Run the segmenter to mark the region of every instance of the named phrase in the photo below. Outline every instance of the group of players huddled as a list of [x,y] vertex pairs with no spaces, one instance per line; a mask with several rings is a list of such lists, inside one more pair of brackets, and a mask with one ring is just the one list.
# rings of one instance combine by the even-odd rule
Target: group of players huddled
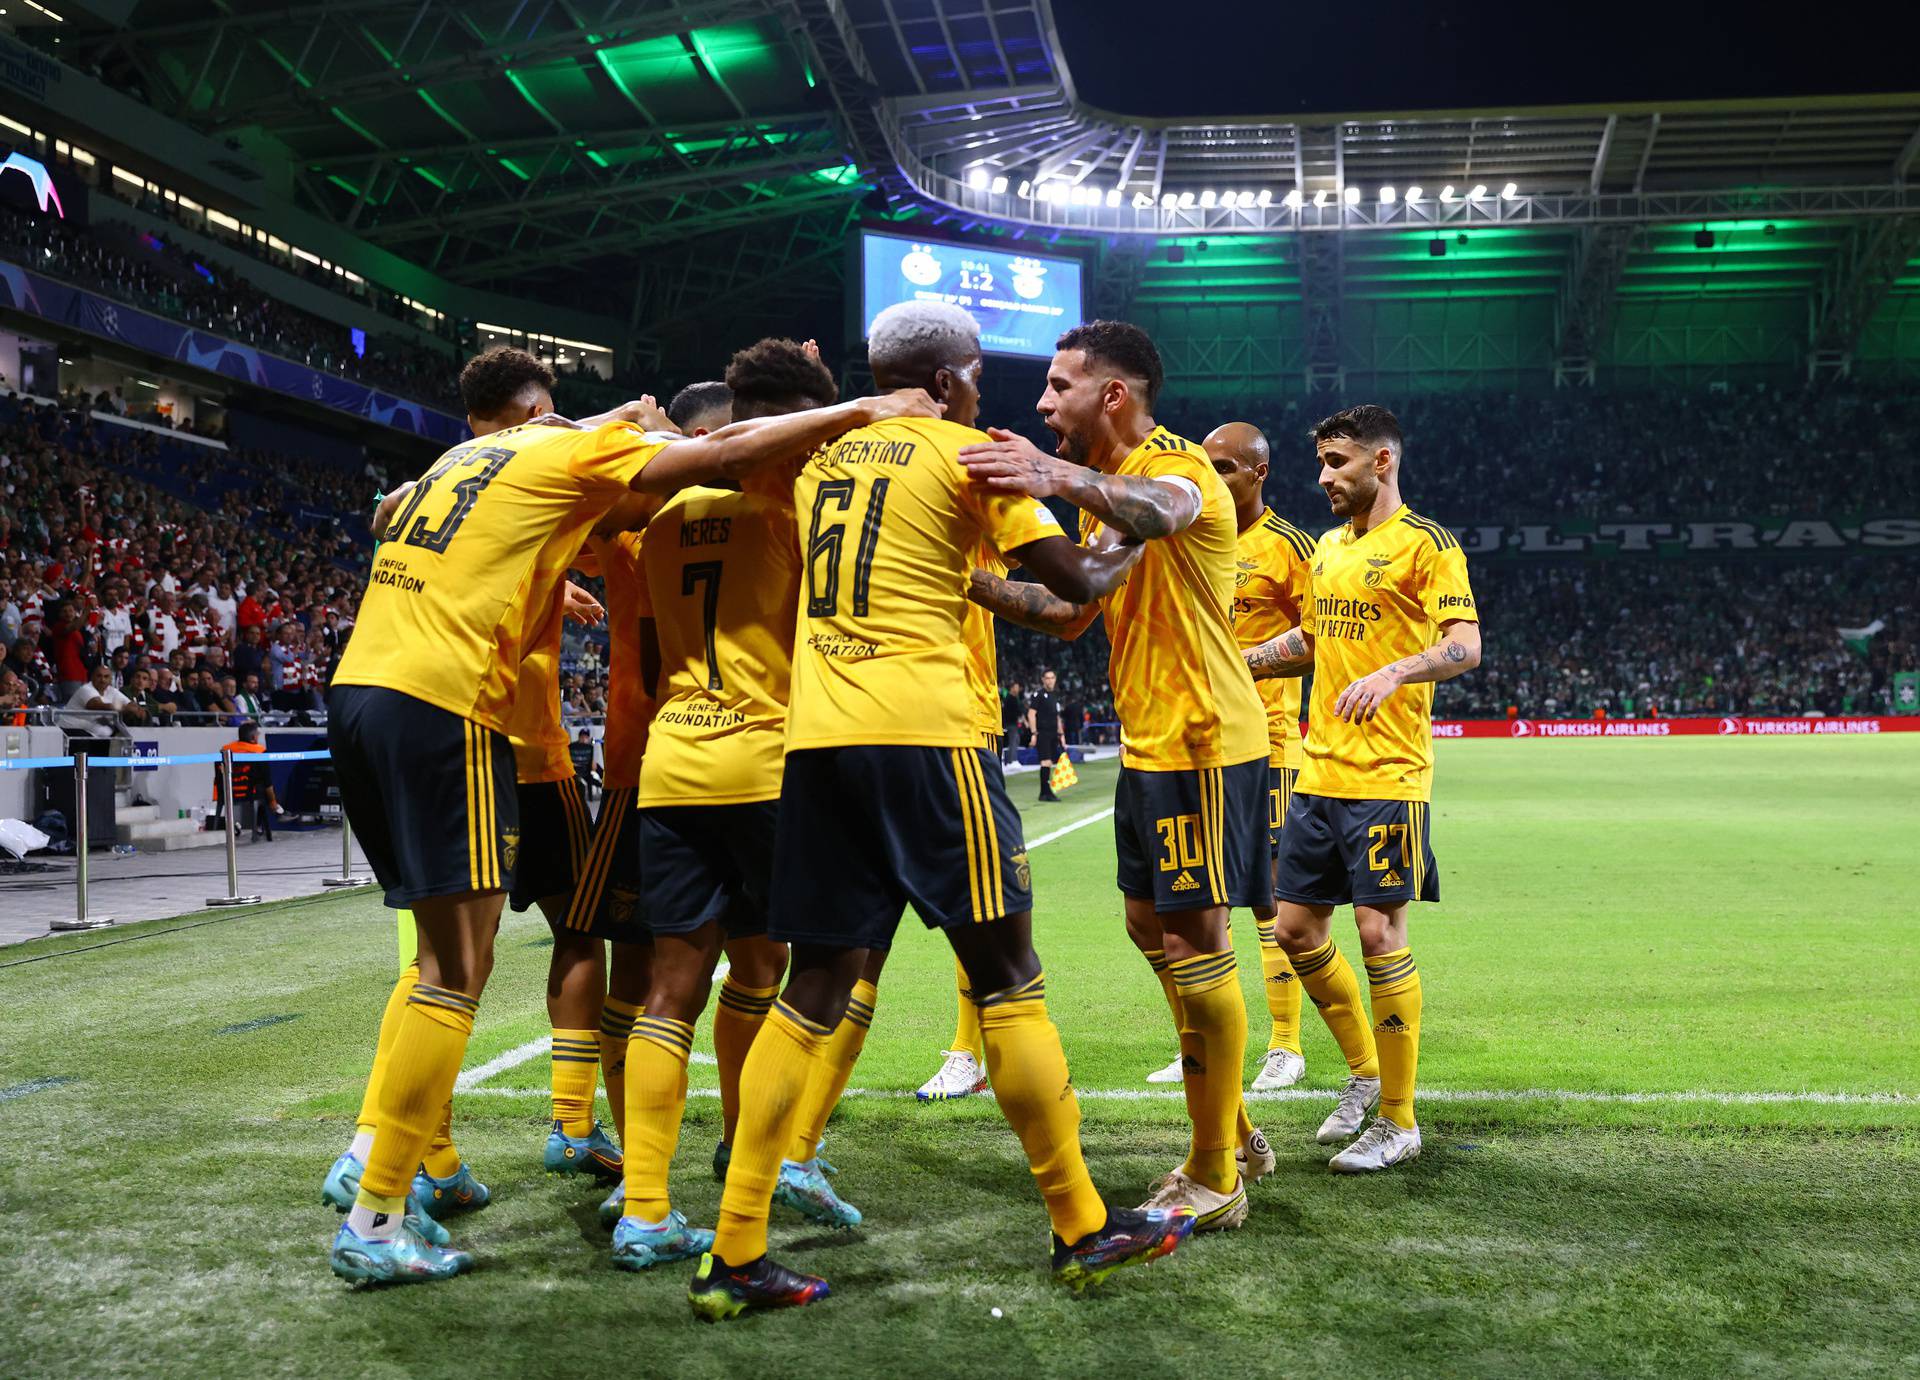
[[[328,1175],[325,1194],[346,1215],[330,1253],[335,1273],[355,1282],[446,1279],[471,1267],[440,1219],[486,1204],[450,1137],[451,1101],[504,905],[540,906],[555,934],[549,1003],[555,1116],[546,1164],[617,1181],[601,1217],[613,1226],[612,1263],[628,1270],[696,1257],[694,1314],[710,1320],[826,1297],[824,1282],[767,1256],[774,1203],[814,1221],[850,1227],[861,1215],[837,1193],[818,1153],[829,1116],[863,1047],[887,951],[908,905],[954,949],[965,1054],[974,1055],[1016,1133],[1052,1221],[1054,1277],[1076,1289],[1246,1220],[1249,1188],[1277,1158],[1248,1118],[1241,1080],[1249,1023],[1228,928],[1230,909],[1255,911],[1273,1023],[1257,1090],[1296,1082],[1301,1073],[1298,992],[1321,1011],[1351,1067],[1321,1143],[1348,1142],[1330,1166],[1340,1172],[1386,1170],[1421,1148],[1413,1109],[1422,992],[1407,938],[1407,903],[1439,895],[1428,834],[1432,684],[1479,660],[1477,616],[1459,543],[1402,505],[1398,422],[1364,405],[1327,418],[1314,430],[1321,482],[1340,525],[1316,542],[1267,510],[1267,439],[1244,423],[1219,426],[1202,446],[1153,420],[1163,366],[1136,326],[1094,321],[1061,336],[1038,407],[1056,455],[1006,431],[977,429],[983,361],[977,327],[958,307],[908,302],[873,322],[868,355],[878,396],[843,403],[812,345],[768,339],[738,354],[723,383],[584,420],[553,416],[550,371],[533,356],[495,348],[469,362],[460,380],[474,436],[382,504],[374,523],[383,542],[329,701],[329,740],[348,816],[391,906],[411,908],[419,945],[387,1006],[354,1142]],[[1019,817],[1006,792],[993,618],[1071,639],[1104,615],[1123,760],[1114,808],[1119,883],[1128,935],[1155,970],[1178,1032],[1191,1150],[1138,1208],[1110,1207],[1082,1154],[1081,1120],[1033,941],[1032,880]],[[695,1027],[724,953],[728,966],[713,1010],[724,1134],[712,1166],[725,1185],[717,1224],[701,1229],[672,1207],[669,1180]],[[557,662],[563,621],[607,619],[613,696],[606,730],[606,789],[596,820],[575,785],[558,707]],[[1371,1013],[1328,930],[1333,907],[1352,904],[1371,991]],[[603,1071],[619,1144],[592,1115],[596,1070]],[[981,1070],[963,1070],[926,1096],[977,1091]],[[605,608],[567,579],[571,569],[605,580]],[[1044,499],[1077,508],[1077,541]],[[1313,676],[1304,743],[1299,678]]]

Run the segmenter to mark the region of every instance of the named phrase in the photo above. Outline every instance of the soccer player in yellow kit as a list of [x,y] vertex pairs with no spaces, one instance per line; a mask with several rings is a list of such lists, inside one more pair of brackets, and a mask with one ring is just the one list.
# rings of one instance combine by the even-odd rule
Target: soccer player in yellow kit
[[[1272,512],[1263,501],[1262,486],[1270,467],[1269,443],[1261,430],[1246,422],[1230,422],[1214,429],[1201,443],[1234,499],[1239,530],[1233,608],[1235,637],[1240,647],[1254,646],[1298,624],[1310,582],[1309,563],[1313,539]],[[1251,1088],[1258,1093],[1295,1085],[1306,1072],[1300,1039],[1301,989],[1275,933],[1276,907],[1271,899],[1254,906],[1270,1026],[1268,1048]],[[1269,746],[1269,787],[1266,816],[1271,864],[1276,867],[1281,835],[1302,756],[1299,680],[1270,678],[1256,683],[1266,709]]]
[[784,1154],[818,1090],[832,1075],[829,1046],[872,949],[888,949],[906,905],[946,935],[970,980],[999,1108],[1019,1135],[1053,1223],[1055,1277],[1078,1288],[1125,1264],[1167,1254],[1192,1227],[1190,1211],[1110,1212],[1091,1183],[1078,1142],[1079,1114],[1032,941],[1030,877],[1017,815],[980,742],[961,644],[969,564],[983,538],[1066,596],[1085,601],[1105,593],[1129,569],[1137,550],[1087,550],[1072,543],[1043,504],[970,485],[956,457],[973,440],[982,361],[977,324],[956,306],[913,301],[885,309],[870,326],[869,361],[879,387],[924,387],[944,404],[945,420],[891,422],[850,433],[806,462],[795,488],[803,568],[769,930],[792,945],[790,979],[755,1041],[742,1076],[743,1107],[714,1241],[688,1291],[695,1316],[718,1321],[753,1307],[799,1306],[826,1296],[827,1282],[779,1266],[766,1255],[766,1221]]
[[[732,490],[690,487],[671,498],[651,522],[641,545],[650,609],[641,634],[657,648],[659,708],[640,772],[638,813],[644,921],[655,947],[649,990],[629,1044],[626,1195],[611,1247],[614,1265],[636,1270],[702,1253],[714,1238],[671,1207],[667,1179],[684,1111],[694,1023],[704,1009],[722,944],[751,982],[723,986],[716,1018],[716,1049],[726,1055],[721,1025],[754,1018],[722,1078],[724,1099],[738,1116],[738,1070],[776,991],[755,989],[750,975],[770,973],[769,987],[777,987],[786,951],[765,936],[799,583],[799,555],[791,470],[772,466]],[[737,354],[727,373],[735,417],[778,415],[833,403],[838,389],[820,360],[790,340],[767,340]]]
[[1154,423],[1151,410],[1164,376],[1159,354],[1145,331],[1126,322],[1093,322],[1061,336],[1038,411],[1060,440],[1056,457],[1007,432],[962,454],[974,481],[993,490],[1062,497],[1085,512],[1083,538],[1097,544],[1117,535],[1144,543],[1145,554],[1125,582],[1098,602],[1078,605],[976,572],[972,597],[1019,624],[1071,638],[1104,612],[1111,646],[1110,677],[1122,733],[1122,765],[1115,798],[1115,838],[1128,933],[1159,975],[1178,1024],[1192,1138],[1187,1159],[1161,1179],[1147,1205],[1190,1207],[1204,1231],[1236,1228],[1247,1216],[1246,1180],[1273,1167],[1272,1151],[1246,1118],[1240,1081],[1248,1019],[1227,924],[1231,906],[1253,906],[1270,896],[1271,879],[1261,823],[1268,786],[1266,714],[1234,640],[1231,619],[1237,525],[1233,500],[1204,451]]
[[[1327,1144],[1352,1136],[1376,1104],[1379,1115],[1329,1163],[1334,1172],[1374,1172],[1413,1159],[1422,1147],[1414,1107],[1422,1002],[1422,984],[1409,947],[1408,903],[1439,900],[1438,872],[1429,836],[1432,685],[1470,671],[1481,662],[1481,636],[1463,551],[1450,532],[1404,506],[1398,482],[1404,443],[1398,420],[1384,407],[1365,404],[1327,417],[1314,428],[1321,485],[1341,526],[1321,536],[1313,551],[1311,602],[1298,626],[1244,653],[1258,677],[1314,675],[1305,759],[1282,838],[1277,882],[1279,939],[1349,1060],[1352,1075],[1317,1138]],[[1369,982],[1372,1026],[1369,1033],[1355,976],[1329,936],[1332,909],[1352,903]]]
[[[413,910],[419,935],[419,973],[394,1020],[374,1137],[354,1205],[330,1252],[333,1271],[350,1280],[411,1281],[448,1278],[470,1266],[470,1256],[426,1241],[404,1212],[409,1182],[451,1092],[491,963],[493,938],[521,845],[513,757],[505,732],[525,649],[556,605],[559,588],[589,530],[630,490],[662,494],[799,456],[853,427],[896,416],[932,414],[925,396],[901,394],[783,418],[737,423],[701,439],[647,434],[631,423],[518,425],[452,448],[419,480],[385,530],[352,638],[341,660],[329,699],[329,742],[344,806],[391,907]],[[546,367],[522,351],[493,350],[470,362],[461,379],[470,414],[491,417],[545,383]]]

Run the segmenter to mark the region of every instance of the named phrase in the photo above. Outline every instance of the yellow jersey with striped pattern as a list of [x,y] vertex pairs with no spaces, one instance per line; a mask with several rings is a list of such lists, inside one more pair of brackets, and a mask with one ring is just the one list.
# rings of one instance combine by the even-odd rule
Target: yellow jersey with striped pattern
[[522,662],[514,699],[505,730],[515,756],[516,782],[523,784],[563,781],[574,775],[567,734],[562,719],[559,687],[562,620],[556,609],[544,628],[535,633],[536,642]]
[[802,574],[788,738],[788,750],[851,745],[978,746],[980,739],[976,702],[967,673],[963,628],[970,605],[966,595],[976,550],[983,539],[1003,554],[1063,530],[1043,502],[1025,495],[999,493],[970,482],[957,457],[961,448],[987,439],[982,432],[940,419],[898,418],[852,431],[818,451],[802,469],[795,486],[795,508],[801,532]]
[[[993,614],[983,606],[969,601],[966,605],[962,627],[966,661],[966,675],[974,706],[976,727],[991,749],[996,750],[1003,728],[1002,711],[997,674],[996,626]],[[990,543],[982,541],[974,553],[972,567],[1003,577],[1009,570],[1007,562]]]
[[1348,524],[1320,536],[1310,565],[1311,598],[1300,625],[1313,639],[1313,682],[1302,770],[1294,788],[1300,793],[1350,799],[1429,802],[1433,761],[1431,739],[1432,683],[1400,686],[1368,723],[1349,723],[1335,716],[1333,706],[1341,691],[1355,680],[1434,645],[1441,622],[1478,619],[1461,545],[1449,531],[1403,506],[1361,535]]
[[[1232,627],[1239,647],[1257,646],[1297,625],[1309,590],[1313,538],[1265,508],[1256,522],[1238,536]],[[1302,680],[1298,678],[1256,680],[1255,686],[1266,710],[1270,765],[1298,769],[1304,761],[1300,720]]]
[[334,678],[335,683],[385,686],[503,732],[514,701],[522,662],[558,598],[559,589],[590,528],[670,440],[618,422],[587,430],[531,423],[507,429],[450,449],[427,471],[402,505],[377,553],[353,631]]
[[640,650],[640,622],[647,604],[640,532],[624,532],[612,537],[591,536],[586,545],[604,585],[609,645],[606,725],[603,746],[603,787],[609,791],[637,788],[642,760],[656,706],[643,677]]
[[693,487],[674,495],[648,525],[640,549],[661,657],[659,702],[643,759],[637,799],[639,806],[712,805],[772,800],[780,796],[800,566],[794,512],[784,495]]
[[[1165,771],[1215,768],[1267,757],[1266,712],[1233,636],[1232,613],[1238,522],[1233,499],[1202,449],[1159,426],[1111,471],[1120,475],[1187,479],[1203,497],[1200,513],[1187,528],[1169,537],[1148,541],[1141,559],[1120,587],[1100,600],[1110,643],[1110,680],[1121,729],[1122,765],[1139,770]],[[1103,529],[1097,519],[1083,521],[1083,543],[1091,543]]]

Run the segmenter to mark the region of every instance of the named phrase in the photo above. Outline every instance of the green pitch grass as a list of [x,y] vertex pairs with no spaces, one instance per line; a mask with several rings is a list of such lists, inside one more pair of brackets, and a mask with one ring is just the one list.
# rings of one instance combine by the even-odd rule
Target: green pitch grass
[[[704,1328],[687,1315],[684,1266],[632,1277],[608,1268],[593,1184],[543,1175],[545,1059],[510,1066],[456,1101],[456,1136],[497,1202],[454,1228],[480,1270],[446,1286],[352,1292],[327,1273],[323,1252],[338,1219],[318,1203],[319,1178],[347,1138],[393,966],[393,922],[372,894],[338,896],[204,922],[166,922],[0,950],[0,1375],[920,1375],[1913,1374],[1919,1366],[1920,1046],[1914,1018],[1920,951],[1911,869],[1920,828],[1920,739],[1443,744],[1433,817],[1446,903],[1418,910],[1412,935],[1426,984],[1421,1161],[1385,1177],[1335,1180],[1311,1137],[1343,1070],[1327,1032],[1307,1011],[1308,1095],[1254,1104],[1282,1164],[1254,1193],[1251,1222],[1076,1299],[1047,1281],[1045,1219],[1014,1140],[987,1101],[923,1107],[905,1095],[932,1071],[954,1017],[947,949],[910,919],[882,985],[872,1039],[828,1140],[843,1192],[868,1213],[865,1230],[837,1237],[776,1218],[775,1253],[832,1279],[835,1296],[815,1309]],[[1113,893],[1110,827],[1102,820],[1034,850],[1038,941],[1084,1109],[1088,1159],[1110,1200],[1131,1204],[1184,1151],[1183,1108],[1142,1081],[1174,1048],[1157,985],[1124,938]],[[545,1035],[543,926],[510,917],[467,1063],[470,1069]],[[717,1102],[694,1096],[675,1167],[676,1202],[698,1223],[713,1220]],[[1105,809],[1113,767],[1099,765],[1060,804],[1027,808],[1030,841]],[[1251,923],[1235,921],[1254,1034],[1249,1075],[1266,1029]]]

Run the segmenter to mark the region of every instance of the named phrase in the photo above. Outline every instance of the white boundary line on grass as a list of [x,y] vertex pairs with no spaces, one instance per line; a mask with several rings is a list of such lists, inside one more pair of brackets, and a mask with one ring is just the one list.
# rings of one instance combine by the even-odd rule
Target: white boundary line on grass
[[[480,1086],[493,1077],[549,1053],[551,1046],[551,1037],[539,1037],[502,1053],[479,1065],[460,1073],[454,1086],[457,1093],[489,1093],[499,1095],[548,1095],[544,1089],[494,1089]],[[1103,810],[1070,823],[1027,844],[1029,852],[1090,825],[1112,817],[1116,810],[1110,806]],[[692,1064],[714,1064],[714,1057],[696,1052],[689,1057]],[[723,959],[716,967],[714,982],[722,980],[730,969],[728,963]]]
[[[1731,1106],[1795,1104],[1820,1105],[1920,1105],[1920,1093],[1849,1093],[1810,1091],[1715,1092],[1709,1091],[1609,1093],[1579,1090],[1533,1089],[1458,1090],[1421,1088],[1417,1095],[1420,1101],[1464,1103],[1561,1102],[1628,1105],[1692,1103]],[[1184,1091],[1151,1089],[1076,1089],[1079,1098],[1092,1101],[1168,1101],[1184,1099]],[[1248,1102],[1328,1102],[1337,1096],[1335,1089],[1294,1089],[1245,1093]],[[462,1091],[489,1096],[543,1098],[551,1095],[546,1088],[474,1087]],[[844,1097],[891,1099],[914,1097],[913,1091],[848,1088]],[[718,1089],[691,1088],[689,1097],[718,1097]]]

